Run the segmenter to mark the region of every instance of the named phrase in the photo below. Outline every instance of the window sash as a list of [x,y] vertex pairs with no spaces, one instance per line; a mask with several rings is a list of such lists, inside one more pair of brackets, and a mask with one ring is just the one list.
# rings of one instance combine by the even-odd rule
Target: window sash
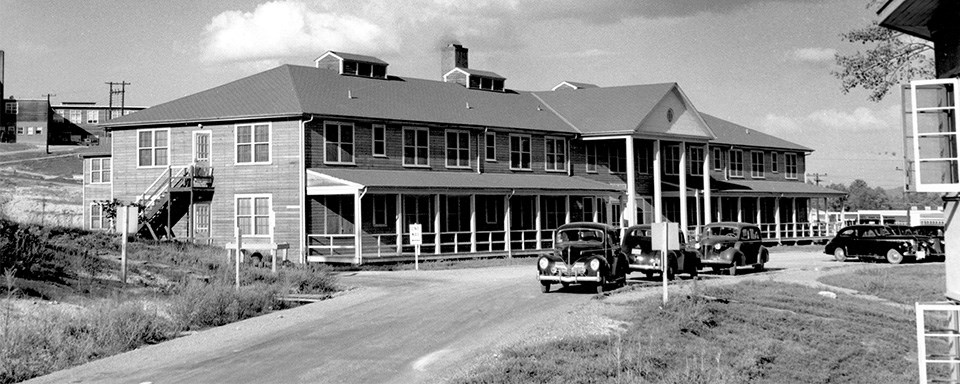
[[771,169],[772,173],[779,173],[779,156],[777,152],[772,152],[771,155]]
[[485,135],[485,161],[496,161],[496,132],[487,132]]
[[586,171],[589,173],[596,173],[597,171],[598,162],[597,151],[595,143],[591,142],[586,142],[584,146],[585,150],[586,160]]
[[765,167],[765,163],[764,159],[763,152],[755,151],[751,151],[751,177],[756,178],[764,178]]
[[743,165],[742,150],[731,150],[729,153],[729,159],[730,177],[743,177]]
[[387,207],[388,209],[387,200],[388,196],[382,195],[373,195],[373,225],[379,227],[383,227],[387,226],[388,220],[388,216]]
[[469,132],[463,131],[446,131],[446,166],[449,168],[470,168],[469,140]]
[[511,155],[509,168],[515,170],[531,170],[531,136],[513,135],[510,138],[510,151]]
[[798,179],[798,166],[797,162],[798,156],[795,154],[789,154],[785,154],[785,178],[790,179]]
[[90,217],[90,229],[104,229],[105,227],[103,211],[103,207],[99,204],[93,203],[95,204],[91,204]]
[[262,164],[270,162],[270,126],[267,124],[251,124],[249,125],[237,125],[235,129],[236,164]]
[[235,197],[236,211],[235,219],[237,227],[239,227],[241,235],[250,236],[272,236],[270,221],[271,223],[271,197],[259,195],[238,195]]
[[138,132],[138,166],[142,167],[161,166],[165,166],[169,164],[169,130],[164,129],[158,130],[142,130]]
[[703,176],[704,155],[703,147],[689,147],[689,173],[694,176]]
[[373,125],[372,130],[373,141],[372,146],[372,150],[373,156],[377,156],[386,157],[386,127],[383,125]]
[[722,150],[719,148],[713,148],[713,170],[718,171],[722,170],[723,166]]
[[417,128],[404,128],[403,133],[403,165],[410,166],[424,167],[429,166],[429,132],[427,128],[415,127]]
[[664,173],[667,175],[679,175],[680,155],[680,145],[671,145],[666,147],[665,156],[665,164]]
[[548,171],[566,171],[566,140],[562,138],[548,138],[545,139],[545,169]]

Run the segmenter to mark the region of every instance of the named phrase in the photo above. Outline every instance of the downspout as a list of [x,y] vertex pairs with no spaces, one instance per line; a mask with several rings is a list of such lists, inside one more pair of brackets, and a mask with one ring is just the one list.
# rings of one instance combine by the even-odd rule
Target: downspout
[[307,252],[306,215],[306,170],[305,147],[306,136],[305,131],[305,126],[314,120],[315,116],[311,114],[309,120],[301,120],[299,136],[300,136],[299,145],[299,157],[301,166],[299,171],[300,175],[300,208],[299,206],[300,221],[299,225],[300,229],[299,243],[300,249],[300,264],[306,264],[307,260]]

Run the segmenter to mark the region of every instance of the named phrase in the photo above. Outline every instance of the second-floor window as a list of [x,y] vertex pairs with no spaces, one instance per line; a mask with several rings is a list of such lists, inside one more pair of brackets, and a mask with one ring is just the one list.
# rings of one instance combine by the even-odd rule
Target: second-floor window
[[637,147],[637,152],[638,156],[637,163],[637,172],[640,174],[650,174],[652,169],[652,148],[651,143],[645,141],[641,141]]
[[607,146],[609,173],[622,173],[626,172],[626,164],[625,147],[616,144]]
[[586,171],[589,173],[596,173],[597,171],[598,158],[597,153],[597,145],[593,142],[585,142],[584,145],[586,160]]
[[485,135],[485,161],[496,162],[496,132],[487,132]]
[[404,156],[403,161],[403,165],[408,166],[429,167],[429,132],[427,128],[416,127],[414,128],[403,128],[403,150]]
[[712,148],[713,156],[712,160],[713,166],[714,171],[720,171],[723,167],[723,163],[722,150],[719,148]]
[[165,166],[169,164],[169,129],[158,129],[156,130],[142,130],[138,131],[138,167]]
[[665,162],[664,173],[667,175],[679,175],[680,157],[680,145],[670,145],[665,148],[664,160]]
[[90,184],[111,183],[111,167],[112,169],[111,159],[107,158],[91,158],[90,177]]
[[743,154],[741,150],[730,150],[729,153],[729,169],[730,177],[743,177]]
[[446,138],[446,166],[449,168],[470,168],[469,132],[465,131],[459,131],[449,130],[445,132]]
[[91,124],[95,124],[99,123],[99,115],[97,110],[90,110],[86,111],[86,123]]
[[562,138],[548,137],[545,140],[545,146],[544,150],[545,156],[545,170],[550,171],[566,171],[566,140]]
[[69,110],[69,121],[75,124],[82,124],[83,122],[83,111],[79,110]]
[[776,152],[772,152],[771,155],[771,170],[774,174],[779,172],[779,154]]
[[531,170],[531,137],[528,135],[510,135],[510,163],[509,168],[516,170]]
[[751,151],[751,177],[756,178],[764,178],[765,167],[764,156],[763,152],[759,151]]
[[253,125],[236,125],[236,163],[241,164],[264,164],[270,162],[270,126],[267,124],[257,124]]
[[9,115],[14,115],[18,114],[18,103],[16,102],[6,102],[4,112]]
[[798,171],[797,154],[793,153],[784,153],[785,173],[785,178],[790,179],[798,179]]
[[384,125],[373,125],[372,130],[373,135],[373,139],[372,148],[373,156],[380,157],[386,157],[386,129]]
[[697,147],[693,146],[689,148],[689,159],[690,175],[699,176],[703,176],[704,154],[704,149],[701,147]]
[[324,162],[330,164],[354,164],[354,138],[354,128],[351,123],[325,122],[324,127],[324,138],[325,142],[324,149]]

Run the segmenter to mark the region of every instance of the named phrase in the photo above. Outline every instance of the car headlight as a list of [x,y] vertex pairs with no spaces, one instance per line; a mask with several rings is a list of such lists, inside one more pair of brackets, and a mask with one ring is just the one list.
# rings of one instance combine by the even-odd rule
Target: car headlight
[[541,257],[538,262],[538,265],[541,270],[545,270],[548,268],[549,264],[549,260],[545,257]]
[[721,243],[718,243],[714,245],[714,249],[717,251],[720,251],[723,247]]
[[591,270],[599,270],[600,266],[600,262],[599,259],[592,259],[589,264]]
[[697,242],[695,245],[695,249],[699,249],[697,250],[701,249],[701,243]]

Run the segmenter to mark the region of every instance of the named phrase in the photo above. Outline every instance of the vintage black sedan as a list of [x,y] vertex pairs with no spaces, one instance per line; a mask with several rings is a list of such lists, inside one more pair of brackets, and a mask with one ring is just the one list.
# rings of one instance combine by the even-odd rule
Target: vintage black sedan
[[597,293],[601,293],[607,283],[625,284],[628,268],[627,257],[621,249],[618,228],[606,224],[590,222],[577,222],[562,225],[557,229],[554,240],[554,250],[551,254],[541,256],[538,260],[538,278],[544,293],[549,292],[551,284],[560,284],[565,287],[571,284],[589,284],[595,286]]
[[945,257],[945,239],[944,226],[940,225],[919,225],[913,227],[914,235],[925,237],[928,244],[929,256],[943,258]]
[[[662,274],[663,269],[661,263],[662,259],[659,251],[652,250],[652,226],[647,224],[628,227],[623,237],[622,246],[629,262],[629,268],[631,272],[642,272],[649,278],[656,274]],[[674,280],[676,273],[685,273],[692,277],[696,277],[700,266],[700,254],[695,248],[693,244],[688,244],[682,231],[679,234],[680,250],[672,250],[667,253],[667,265],[666,276],[668,280]]]
[[734,222],[718,222],[704,226],[697,247],[701,252],[701,266],[710,266],[716,271],[726,270],[729,275],[736,275],[738,266],[752,266],[758,271],[762,271],[765,263],[769,261],[769,251],[762,244],[761,230],[753,224]]
[[863,224],[843,227],[825,247],[824,252],[833,255],[837,261],[843,261],[850,257],[856,257],[862,260],[884,260],[892,264],[898,264],[908,260],[915,260],[927,258],[928,252],[928,245],[926,241],[913,235],[899,235],[888,226],[877,224]]

